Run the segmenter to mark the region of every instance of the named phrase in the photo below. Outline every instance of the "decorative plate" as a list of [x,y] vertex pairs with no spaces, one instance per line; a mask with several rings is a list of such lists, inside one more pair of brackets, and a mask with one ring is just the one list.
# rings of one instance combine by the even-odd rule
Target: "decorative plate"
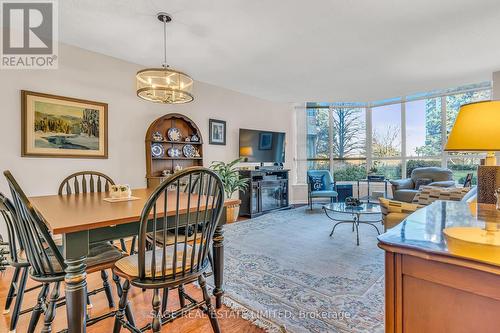
[[191,141],[194,142],[198,142],[199,140],[198,136],[195,134],[194,133],[191,137]]
[[189,144],[187,144],[183,146],[182,150],[185,157],[190,158],[195,157],[196,154],[196,150],[193,145]]
[[167,150],[167,153],[169,157],[180,157],[181,155],[181,151],[177,148],[172,147]]
[[152,138],[155,141],[163,141],[163,135],[159,132],[157,131],[153,133]]
[[162,144],[158,143],[153,143],[151,146],[151,153],[154,158],[163,157],[165,153],[165,150]]
[[170,128],[167,133],[168,138],[172,141],[180,141],[181,139],[181,133],[179,129],[177,128]]

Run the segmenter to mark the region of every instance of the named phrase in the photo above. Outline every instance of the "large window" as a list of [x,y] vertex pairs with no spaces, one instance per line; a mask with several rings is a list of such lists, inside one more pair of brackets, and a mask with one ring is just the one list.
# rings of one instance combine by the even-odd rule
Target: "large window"
[[387,158],[401,156],[401,104],[396,104],[381,106],[372,108],[372,153],[374,157],[381,158]]
[[442,144],[441,127],[442,123],[441,112],[441,98],[422,99],[421,100],[406,102],[405,106],[406,110],[406,155],[412,157],[420,157],[439,156],[442,152]]
[[484,83],[457,88],[419,94],[370,103],[307,103],[307,153],[308,169],[327,169],[332,171],[337,181],[352,181],[365,178],[368,172],[384,175],[393,179],[409,176],[412,170],[417,167],[434,166],[445,166],[453,170],[455,180],[461,184],[469,172],[475,176],[481,155],[471,153],[465,154],[444,152],[443,147],[461,105],[491,98],[491,82]]
[[366,173],[366,109],[353,106],[319,106],[314,108],[309,108],[307,112],[307,147],[308,169],[327,169],[335,172],[337,180],[356,180],[363,177]]

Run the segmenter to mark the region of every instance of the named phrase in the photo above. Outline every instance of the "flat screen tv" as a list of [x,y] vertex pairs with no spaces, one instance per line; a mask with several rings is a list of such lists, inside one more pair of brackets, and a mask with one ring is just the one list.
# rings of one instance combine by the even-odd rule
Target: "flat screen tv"
[[240,158],[245,162],[258,162],[263,163],[267,162],[278,163],[285,163],[285,133],[277,132],[246,129],[240,129],[239,134],[239,146]]

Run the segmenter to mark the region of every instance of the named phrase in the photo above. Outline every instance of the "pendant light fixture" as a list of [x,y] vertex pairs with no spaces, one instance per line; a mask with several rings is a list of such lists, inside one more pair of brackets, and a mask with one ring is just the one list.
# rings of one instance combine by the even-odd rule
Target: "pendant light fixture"
[[164,61],[161,68],[150,68],[138,71],[136,75],[137,96],[141,98],[155,103],[174,104],[188,103],[194,99],[191,93],[193,85],[193,80],[186,74],[176,70],[171,69],[167,63],[166,56],[166,29],[167,23],[171,21],[172,17],[168,14],[164,13],[158,13],[157,18],[164,24]]

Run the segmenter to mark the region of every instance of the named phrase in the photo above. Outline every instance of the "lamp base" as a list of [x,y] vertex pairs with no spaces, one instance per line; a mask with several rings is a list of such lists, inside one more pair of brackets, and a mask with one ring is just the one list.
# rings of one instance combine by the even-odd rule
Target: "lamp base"
[[497,164],[496,156],[494,152],[488,152],[486,157],[485,160],[485,166],[496,166]]
[[478,181],[478,185],[477,202],[479,203],[496,204],[496,200],[495,193],[496,189],[500,187],[500,166],[493,166],[480,165],[478,168],[478,172],[477,177]]

